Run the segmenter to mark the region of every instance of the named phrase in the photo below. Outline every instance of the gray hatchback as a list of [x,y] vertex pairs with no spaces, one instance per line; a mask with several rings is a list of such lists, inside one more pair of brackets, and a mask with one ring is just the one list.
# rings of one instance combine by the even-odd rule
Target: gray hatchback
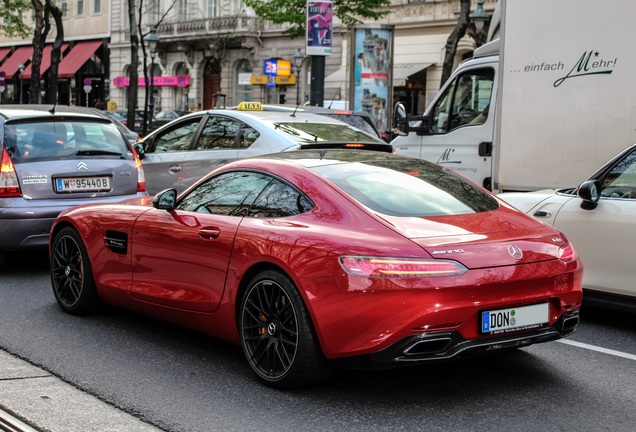
[[0,105],[0,267],[8,252],[47,247],[52,223],[61,211],[72,206],[99,201],[117,201],[146,195],[144,174],[139,159],[130,144],[112,122],[92,113],[81,113],[60,107],[33,105]]

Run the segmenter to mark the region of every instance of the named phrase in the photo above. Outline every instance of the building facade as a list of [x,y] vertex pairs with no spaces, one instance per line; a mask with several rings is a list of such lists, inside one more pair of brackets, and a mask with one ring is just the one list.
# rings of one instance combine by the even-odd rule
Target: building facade
[[[303,103],[309,100],[311,69],[311,61],[304,56],[305,38],[291,39],[283,34],[284,27],[260,19],[239,0],[135,0],[134,19],[130,19],[129,0],[61,0],[61,6],[65,10],[64,27],[66,44],[63,52],[64,74],[60,90],[60,102],[93,106],[98,98],[111,102],[110,107],[126,107],[131,67],[131,23],[137,25],[137,16],[141,16],[139,27],[145,38],[154,27],[160,40],[153,56],[145,39],[138,47],[139,60],[136,66],[140,78],[137,105],[142,110],[146,101],[145,83],[152,79],[156,107],[163,109],[193,110],[235,105],[245,100],[273,103]],[[393,100],[404,101],[409,112],[422,112],[439,87],[446,40],[456,24],[459,0],[393,0],[388,14],[380,20],[368,24],[389,25],[394,27],[393,65],[396,71],[393,82]],[[333,100],[345,100],[349,92],[349,81],[351,30],[335,20],[332,36],[333,53],[325,58],[325,107]],[[10,93],[18,93],[16,76],[28,79],[27,71],[21,74],[14,66],[16,51],[23,48],[20,57],[28,69],[30,41],[0,38],[0,57],[8,50],[4,58],[0,58],[0,68],[6,68],[6,82],[14,83]],[[291,65],[291,76],[270,88],[263,79],[263,62],[266,58],[288,60]],[[456,57],[457,63],[475,48],[472,39],[465,37],[460,43]],[[485,0],[484,8],[491,13],[498,0]]]

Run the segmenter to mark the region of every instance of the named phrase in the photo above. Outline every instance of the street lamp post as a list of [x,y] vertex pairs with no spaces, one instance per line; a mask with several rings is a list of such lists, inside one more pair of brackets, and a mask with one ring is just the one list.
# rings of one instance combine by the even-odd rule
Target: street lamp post
[[152,123],[155,104],[154,93],[154,62],[157,46],[160,39],[156,33],[156,29],[154,26],[150,31],[149,35],[147,39],[150,53],[151,57],[150,74],[150,88],[149,111],[146,127],[147,128],[151,127]]
[[19,103],[22,104],[23,104],[23,73],[26,67],[25,66],[21,61],[18,67],[20,78],[20,94]]
[[300,48],[299,47],[293,57],[296,70],[296,105],[300,105],[301,101],[300,100],[300,73],[304,59],[305,58]]
[[485,43],[487,36],[483,31],[486,23],[489,19],[489,17],[483,6],[485,0],[478,0],[476,9],[469,16],[471,23],[474,27],[474,36],[472,31],[468,31],[469,35],[475,39],[477,46],[481,46]]

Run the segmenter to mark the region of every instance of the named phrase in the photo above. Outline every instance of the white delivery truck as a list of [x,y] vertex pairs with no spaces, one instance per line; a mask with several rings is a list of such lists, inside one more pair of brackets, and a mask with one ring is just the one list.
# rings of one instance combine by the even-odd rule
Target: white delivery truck
[[494,191],[527,191],[547,188],[575,186],[618,152],[636,141],[636,51],[632,46],[636,31],[633,20],[636,15],[636,3],[632,0],[609,0],[602,2],[591,0],[500,0],[501,37],[475,50],[474,57],[460,64],[422,116],[406,117],[404,108],[397,104],[395,111],[395,123],[401,134],[391,142],[396,152],[439,163]]

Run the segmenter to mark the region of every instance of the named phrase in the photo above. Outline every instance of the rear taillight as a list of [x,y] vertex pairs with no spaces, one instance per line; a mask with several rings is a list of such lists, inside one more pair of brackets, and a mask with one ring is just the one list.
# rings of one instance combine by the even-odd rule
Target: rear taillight
[[134,149],[133,150],[134,159],[137,172],[137,192],[146,192],[146,187],[145,176],[141,161],[138,155]]
[[460,275],[468,271],[463,265],[455,261],[430,259],[404,258],[380,257],[354,256],[341,256],[340,263],[347,273],[356,276],[371,277],[394,278],[422,278]]
[[575,261],[578,257],[578,255],[571,243],[567,243],[560,248],[558,254],[558,258],[562,261],[566,262],[570,262]]
[[4,149],[3,147],[1,156],[0,175],[0,197],[21,197],[22,195],[19,184],[17,175],[13,164],[5,147]]

